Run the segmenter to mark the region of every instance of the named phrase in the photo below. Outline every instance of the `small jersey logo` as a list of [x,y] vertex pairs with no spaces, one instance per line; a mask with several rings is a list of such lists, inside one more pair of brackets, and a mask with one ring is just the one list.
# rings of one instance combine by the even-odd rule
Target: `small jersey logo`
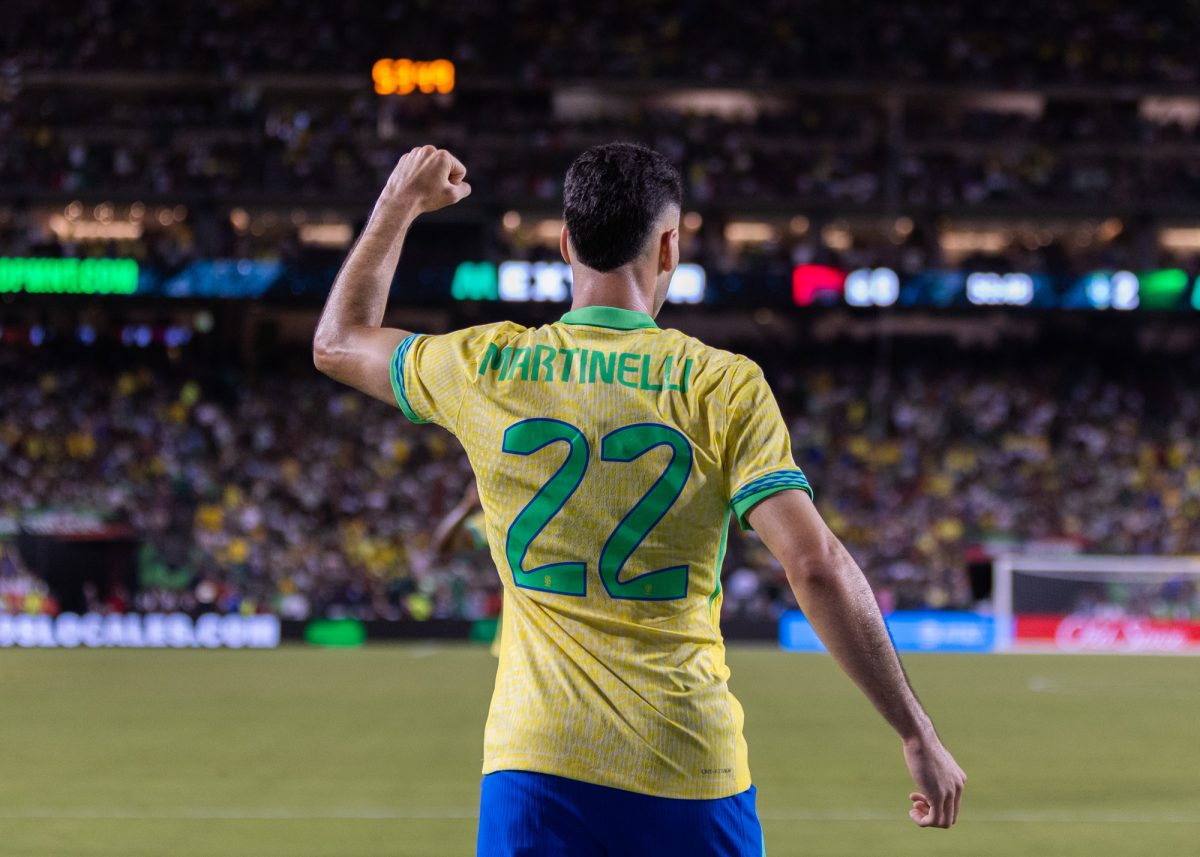
[[732,773],[732,768],[719,768],[715,769],[707,768],[702,768],[700,772],[704,775],[726,775]]

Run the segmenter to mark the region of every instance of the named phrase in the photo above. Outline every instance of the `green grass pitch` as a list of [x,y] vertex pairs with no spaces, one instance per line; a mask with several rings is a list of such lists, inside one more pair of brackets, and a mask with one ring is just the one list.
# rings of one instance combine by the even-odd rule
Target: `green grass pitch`
[[[496,664],[483,647],[415,644],[330,652],[293,647],[271,652],[137,651],[0,651],[0,855],[7,857],[153,857],[462,855],[473,853],[482,728]],[[750,755],[770,857],[801,855],[994,855],[999,856],[1200,855],[1200,666],[1189,658],[913,655],[906,660],[915,685],[970,778],[959,826],[950,831],[917,830],[905,816],[909,786],[897,740],[826,656],[786,654],[766,648],[731,648],[732,688],[745,704]]]

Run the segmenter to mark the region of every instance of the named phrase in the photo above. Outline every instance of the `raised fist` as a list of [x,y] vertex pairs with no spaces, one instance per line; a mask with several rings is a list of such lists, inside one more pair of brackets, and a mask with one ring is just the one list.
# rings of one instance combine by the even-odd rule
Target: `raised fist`
[[415,148],[401,157],[388,180],[384,192],[385,196],[404,200],[414,205],[418,213],[431,212],[458,202],[470,194],[470,185],[465,181],[466,167],[448,151],[429,145]]

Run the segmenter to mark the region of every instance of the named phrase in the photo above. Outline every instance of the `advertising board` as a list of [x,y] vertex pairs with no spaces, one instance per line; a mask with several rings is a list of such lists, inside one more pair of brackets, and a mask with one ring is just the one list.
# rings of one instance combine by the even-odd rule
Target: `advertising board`
[[[930,611],[897,611],[884,618],[898,651],[919,652],[989,652],[995,649],[995,625],[993,617],[970,612]],[[798,611],[786,611],[781,618],[779,628],[781,646],[788,651],[825,651],[824,647],[808,620]]]
[[208,613],[193,617],[185,613],[111,614],[86,613],[82,615],[65,612],[56,616],[0,613],[0,647],[41,648],[276,648],[280,640],[280,619],[271,615],[224,615]]
[[1127,616],[1115,617],[1101,617],[1089,615],[1019,614],[1015,618],[1014,641],[1016,648],[1052,649],[1069,653],[1105,652],[1110,653],[1174,653],[1187,652],[1200,653],[1200,622]]

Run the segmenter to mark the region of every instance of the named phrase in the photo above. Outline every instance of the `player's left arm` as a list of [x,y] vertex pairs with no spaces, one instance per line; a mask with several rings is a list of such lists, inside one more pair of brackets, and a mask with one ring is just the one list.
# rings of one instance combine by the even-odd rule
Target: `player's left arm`
[[391,404],[396,404],[389,373],[389,364],[398,345],[411,334],[406,330],[381,327],[388,295],[398,264],[404,239],[416,216],[457,203],[471,193],[464,165],[448,152],[431,146],[417,147],[400,158],[379,198],[360,237],[348,255],[336,277],[315,332],[313,347],[314,364],[319,371],[338,381]]
[[770,495],[749,510],[746,517],[783,568],[799,606],[836,661],[901,737],[905,762],[920,791],[911,793],[912,808],[908,815],[921,827],[949,828],[958,818],[966,775],[943,744],[909,682],[866,577],[837,537],[830,531],[806,493],[788,490]]
[[816,511],[807,478],[794,463],[788,432],[777,404],[759,368],[746,360],[731,373],[724,398],[728,403],[725,462],[731,508],[740,523],[758,531],[764,543],[782,564],[799,606],[839,664],[902,737],[905,760],[921,791],[911,793],[910,817],[921,827],[950,827],[957,818],[965,775],[942,743],[910,685],[865,576]]

